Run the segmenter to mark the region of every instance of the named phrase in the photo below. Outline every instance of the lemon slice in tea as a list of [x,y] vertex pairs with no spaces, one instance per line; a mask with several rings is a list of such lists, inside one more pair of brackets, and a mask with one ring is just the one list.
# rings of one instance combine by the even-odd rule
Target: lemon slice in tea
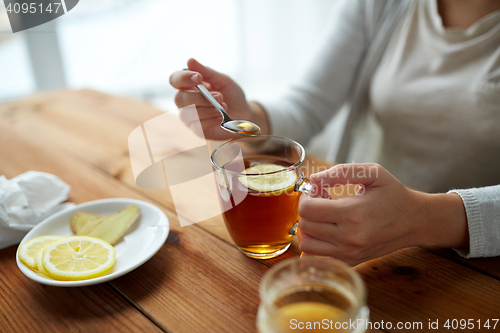
[[243,185],[253,190],[265,195],[277,195],[283,192],[289,192],[293,190],[298,177],[295,171],[291,170],[283,171],[281,170],[286,170],[286,167],[274,164],[260,164],[246,169],[242,172],[247,175],[238,177],[238,179]]

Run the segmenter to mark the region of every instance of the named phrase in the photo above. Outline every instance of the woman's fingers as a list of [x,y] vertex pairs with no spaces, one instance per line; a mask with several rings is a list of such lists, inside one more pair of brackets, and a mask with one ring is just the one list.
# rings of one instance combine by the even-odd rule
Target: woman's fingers
[[[220,125],[222,121],[222,117],[216,109],[212,107],[196,107],[197,112],[192,108],[181,110],[181,120],[185,123],[187,127],[197,135],[203,138],[209,138],[213,140],[225,140],[238,137],[238,135],[229,133],[221,128]],[[225,102],[221,106],[226,107]]]
[[298,228],[304,233],[317,239],[332,243],[337,243],[337,241],[341,235],[342,231],[341,231],[336,223],[329,223],[317,222],[306,219],[301,217],[299,220],[299,224]]
[[[217,120],[220,125],[222,117],[219,111],[212,106],[206,106],[202,107],[197,105],[195,108],[181,108],[179,116],[182,121],[188,126],[194,122],[202,122],[209,119],[213,118]],[[222,103],[222,107],[226,107],[226,103]]]
[[331,257],[343,261],[352,266],[356,265],[371,258],[377,257],[378,255],[373,256],[367,255],[350,246],[345,244],[328,242],[314,237],[301,230],[299,226],[297,234],[300,247],[303,254],[302,256],[312,256]]
[[194,133],[203,138],[207,138],[211,140],[226,140],[236,138],[240,135],[230,133],[220,128],[221,120],[213,118],[212,119],[208,119],[201,122],[201,126],[195,124],[197,123],[192,123],[188,126]]
[[197,135],[203,138],[209,137],[210,134],[212,134],[212,128],[216,128],[220,122],[220,120],[215,118],[210,118],[212,119],[207,119],[203,121],[198,124],[194,122],[187,124],[187,125],[191,131],[192,131]]
[[309,220],[320,222],[339,222],[343,220],[345,213],[353,209],[355,205],[359,204],[358,201],[354,201],[350,198],[345,198],[338,200],[331,200],[323,198],[318,198],[302,195],[299,200],[298,215]]
[[337,257],[336,254],[339,254],[339,250],[338,246],[332,243],[321,240],[313,237],[304,232],[299,228],[297,234],[298,240],[300,245],[301,251],[311,255],[324,256],[332,256]]
[[[213,106],[200,92],[196,91],[184,90],[179,90],[174,97],[174,101],[177,107],[181,108],[186,106],[195,104],[198,107],[209,106]],[[211,92],[215,99],[221,104],[223,101],[223,95],[218,92]]]

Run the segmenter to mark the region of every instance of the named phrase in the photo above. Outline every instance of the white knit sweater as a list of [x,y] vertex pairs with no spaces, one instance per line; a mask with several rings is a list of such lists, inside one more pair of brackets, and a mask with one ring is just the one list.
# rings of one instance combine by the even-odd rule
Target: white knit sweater
[[[343,0],[335,10],[335,18],[329,34],[316,60],[300,83],[294,86],[286,96],[273,102],[260,102],[268,112],[273,134],[287,136],[305,144],[327,124],[333,116],[346,104],[349,108],[349,114],[336,161],[345,162],[354,142],[363,136],[356,130],[369,113],[374,114],[381,120],[383,140],[381,157],[378,161],[407,185],[427,191],[433,192],[465,187],[480,187],[454,191],[461,196],[466,210],[470,237],[470,249],[456,250],[463,256],[468,258],[500,255],[500,184],[500,159],[500,126],[495,127],[500,121],[500,48],[488,58],[481,58],[488,72],[464,77],[452,77],[457,71],[446,71],[450,63],[446,63],[446,57],[439,63],[428,63],[431,70],[427,71],[425,53],[419,54],[429,38],[425,22],[417,11],[419,2],[432,2],[436,0],[390,0]],[[469,134],[459,127],[436,125],[437,116],[423,117],[419,112],[419,102],[432,95],[433,85],[419,79],[423,78],[446,83],[449,75],[450,91],[454,90],[453,82],[480,79],[476,86],[486,86],[484,102],[488,103],[488,118],[481,116],[478,128],[474,127],[474,116],[459,124],[472,126]],[[456,131],[461,131],[465,143],[473,142],[476,146],[462,148],[481,152],[478,159],[486,156],[487,165],[472,158],[466,159],[473,153],[462,155],[476,174],[464,173],[463,177],[455,172],[462,167],[459,158],[444,157],[442,163],[436,164],[431,158],[439,156],[442,139],[450,142],[449,149],[441,148],[442,154],[463,145],[456,137]],[[384,101],[373,98],[374,82],[384,82],[384,87],[393,84],[392,91],[385,91],[387,97]],[[477,38],[490,37],[489,43],[500,45],[500,20],[484,36],[480,34]],[[458,103],[463,112],[476,112],[472,115],[482,115],[477,105]],[[426,68],[423,74],[400,76],[413,66]],[[466,56],[459,69],[476,61],[474,57]],[[411,98],[417,102],[410,111],[404,103]],[[482,130],[487,131],[487,141],[476,140]],[[404,42],[416,33],[425,34],[409,43]],[[411,122],[398,112],[402,109],[410,114]],[[393,102],[404,93],[408,95],[400,104]],[[445,56],[457,45],[451,45],[449,49],[441,50]],[[407,52],[413,52],[413,63],[406,58]],[[386,68],[400,65],[391,74]],[[408,128],[403,132],[397,133],[398,126]],[[460,58],[459,54],[448,58],[454,61]],[[446,99],[434,105],[446,105]],[[411,49],[416,43],[424,43],[417,48]],[[458,97],[467,93],[471,89],[465,89]],[[401,56],[397,59],[393,56],[399,51]],[[437,135],[428,131],[431,126]],[[489,16],[489,24],[496,21]],[[459,112],[454,119],[462,119]],[[411,118],[412,113],[419,116]],[[442,114],[449,117],[449,113]]]

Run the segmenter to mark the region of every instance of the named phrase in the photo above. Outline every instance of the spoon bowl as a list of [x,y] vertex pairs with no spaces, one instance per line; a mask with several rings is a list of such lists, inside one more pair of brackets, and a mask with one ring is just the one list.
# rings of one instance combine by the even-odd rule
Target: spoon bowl
[[196,86],[196,87],[207,100],[222,114],[223,118],[222,122],[220,126],[225,130],[235,134],[252,137],[261,135],[261,130],[259,126],[252,122],[245,120],[234,120],[229,117],[224,109],[215,99],[212,95],[206,88],[204,85],[200,84]]
[[261,131],[259,127],[255,124],[251,122],[243,120],[232,120],[230,121],[221,123],[221,127],[226,130],[240,135],[249,136],[257,136],[261,135]]

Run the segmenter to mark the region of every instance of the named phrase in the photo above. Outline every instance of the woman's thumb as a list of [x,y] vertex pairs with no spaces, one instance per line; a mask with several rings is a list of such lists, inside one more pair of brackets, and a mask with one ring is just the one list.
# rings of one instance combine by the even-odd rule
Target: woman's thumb
[[314,183],[319,183],[333,187],[333,186],[349,184],[361,184],[368,185],[374,183],[379,177],[379,170],[382,174],[383,170],[376,164],[370,163],[351,163],[347,164],[339,164],[327,170],[310,175],[310,180]]

